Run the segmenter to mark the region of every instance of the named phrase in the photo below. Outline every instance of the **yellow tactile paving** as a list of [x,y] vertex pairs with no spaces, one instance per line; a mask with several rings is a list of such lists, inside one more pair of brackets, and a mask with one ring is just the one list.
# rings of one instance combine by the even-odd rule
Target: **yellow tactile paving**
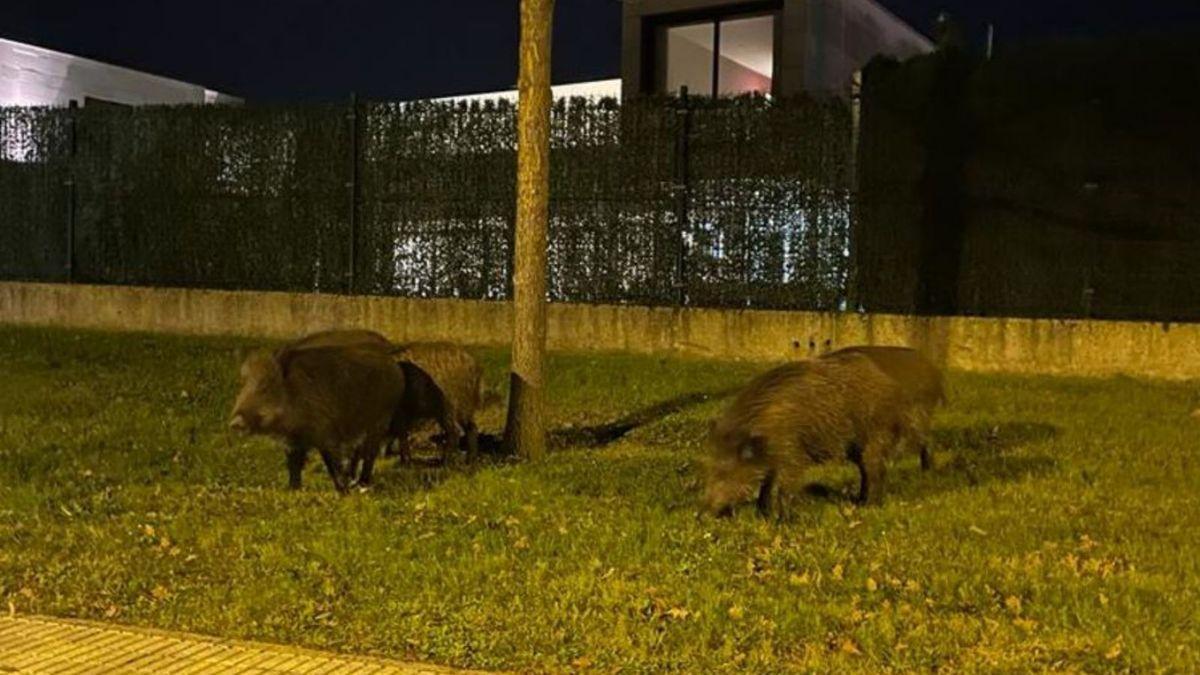
[[26,616],[0,617],[0,674],[18,673],[24,675],[97,675],[104,673],[139,675],[269,675],[275,673],[294,673],[306,675],[331,675],[335,673],[369,673],[381,675],[448,675],[465,672],[431,666],[368,658],[359,658],[292,648],[78,621]]

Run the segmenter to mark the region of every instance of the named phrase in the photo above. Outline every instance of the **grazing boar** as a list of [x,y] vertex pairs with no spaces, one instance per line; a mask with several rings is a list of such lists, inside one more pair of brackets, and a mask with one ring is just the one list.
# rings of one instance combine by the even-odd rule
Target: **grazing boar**
[[410,459],[409,433],[421,422],[432,420],[440,426],[444,435],[442,448],[444,461],[455,462],[461,440],[465,440],[468,457],[474,460],[478,451],[478,431],[474,417],[481,405],[482,368],[469,352],[454,343],[426,343],[415,343],[399,346],[392,356],[402,369],[406,384],[404,397],[393,424],[392,432],[398,444],[397,452],[404,461]]
[[711,427],[709,438],[711,454],[705,463],[704,505],[715,514],[727,516],[738,503],[756,498],[759,512],[767,515],[776,503],[797,489],[807,467],[845,458],[858,465],[861,477],[859,501],[875,504],[883,499],[887,457],[906,431],[908,399],[897,383],[863,354],[847,354],[835,359],[818,359],[780,366],[752,380]]
[[898,384],[910,402],[908,423],[905,428],[913,433],[900,440],[907,450],[915,449],[919,453],[922,468],[928,470],[933,466],[929,448],[930,428],[935,409],[946,401],[943,374],[929,359],[915,349],[901,347],[871,346],[855,346],[835,351],[820,357],[826,360],[836,360],[864,356]]
[[340,329],[323,331],[311,334],[290,343],[286,347],[293,350],[333,346],[358,346],[373,347],[384,350],[391,351],[395,346],[386,338],[377,332],[363,329]]
[[290,488],[297,489],[301,486],[301,474],[311,448],[319,451],[337,490],[344,493],[352,486],[354,466],[363,465],[362,482],[369,482],[371,466],[404,396],[403,374],[386,349],[368,345],[340,346],[336,345],[316,346],[310,344],[290,345],[274,352],[257,352],[246,358],[241,367],[242,386],[234,405],[229,425],[232,429],[246,433],[268,435],[281,439],[288,445],[287,462]]

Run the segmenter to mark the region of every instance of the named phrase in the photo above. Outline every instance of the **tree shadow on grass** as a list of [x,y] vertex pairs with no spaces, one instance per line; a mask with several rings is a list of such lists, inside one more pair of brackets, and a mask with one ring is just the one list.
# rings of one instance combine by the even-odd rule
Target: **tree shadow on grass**
[[[1004,423],[982,423],[970,426],[935,429],[933,433],[934,467],[928,471],[923,471],[912,457],[898,457],[893,459],[887,475],[887,498],[907,501],[924,499],[938,494],[975,487],[994,482],[1015,482],[1028,476],[1050,474],[1059,463],[1050,455],[1012,455],[1011,450],[1052,439],[1061,432],[1058,428],[1048,424],[1033,422],[1008,422]],[[809,496],[836,502],[852,501],[857,495],[858,479],[856,474],[852,480],[833,487],[818,483],[807,484],[804,491]]]
[[[728,396],[735,392],[735,387],[721,390],[686,394],[639,409],[614,421],[583,427],[567,426],[552,430],[548,434],[548,443],[551,450],[560,450],[571,448],[597,449],[614,443],[640,427],[654,423],[692,407]],[[479,442],[480,454],[485,458],[502,459],[510,457],[503,445],[503,438],[498,435],[481,433]]]
[[1053,439],[1060,433],[1060,429],[1052,425],[1038,422],[1009,422],[1003,423],[985,422],[970,426],[933,429],[933,447],[937,450],[949,450],[959,453],[976,453],[991,454],[1002,453],[1021,446]]
[[[413,446],[415,453],[411,462],[407,465],[385,460],[377,464],[377,479],[372,490],[390,493],[431,489],[456,474],[469,474],[498,465],[519,461],[504,447],[502,435],[479,433],[479,456],[476,462],[463,464],[458,467],[446,467],[436,449],[441,441],[440,434],[435,434],[424,442],[416,441]],[[737,388],[729,388],[717,391],[690,393],[650,405],[610,422],[582,427],[569,426],[551,430],[548,435],[548,443],[551,450],[580,449],[598,449],[614,443],[640,427],[654,423],[692,407],[731,395]]]
[[693,407],[731,395],[739,389],[734,387],[721,390],[686,394],[642,408],[612,422],[584,427],[566,427],[551,431],[549,440],[552,448],[559,449],[568,447],[601,448],[619,440],[640,427],[654,423]]

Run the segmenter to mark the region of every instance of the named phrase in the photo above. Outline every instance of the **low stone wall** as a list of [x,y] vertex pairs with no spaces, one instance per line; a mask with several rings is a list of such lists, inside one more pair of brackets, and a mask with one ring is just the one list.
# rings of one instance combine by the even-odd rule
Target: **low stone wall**
[[[950,368],[969,371],[1057,374],[1091,376],[1125,375],[1175,379],[1200,378],[1200,325],[950,317],[924,318],[890,315],[657,308],[553,304],[549,311],[548,339],[551,350],[669,353],[720,359],[778,361],[815,355],[833,348],[858,344],[909,345],[924,350]],[[512,329],[509,303],[460,300],[438,300],[260,292],[245,292],[0,282],[0,323],[204,335],[236,335],[288,338],[331,327],[363,327],[377,330],[397,341],[444,339],[475,345],[506,345]]]

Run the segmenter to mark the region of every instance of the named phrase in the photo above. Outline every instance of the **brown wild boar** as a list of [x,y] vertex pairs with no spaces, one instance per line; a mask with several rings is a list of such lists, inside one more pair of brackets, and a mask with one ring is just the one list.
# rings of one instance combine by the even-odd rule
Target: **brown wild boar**
[[736,504],[756,498],[758,509],[764,515],[798,488],[807,467],[845,458],[858,465],[861,476],[859,501],[873,504],[883,500],[887,459],[905,431],[907,399],[898,384],[864,355],[848,354],[836,359],[817,359],[780,366],[752,380],[712,426],[709,437],[711,455],[705,463],[704,505],[713,513],[727,516]]
[[363,329],[339,329],[323,331],[311,334],[290,343],[286,347],[293,350],[332,346],[368,346],[390,351],[394,349],[394,345],[386,338],[377,332]]
[[[334,329],[311,334],[289,344],[289,348],[295,350],[331,346],[349,346],[380,349],[390,353],[396,349],[395,345],[380,333],[364,329]],[[371,483],[374,464],[378,456],[378,452],[372,452],[368,449],[364,449],[352,461],[349,467],[350,476],[358,485],[367,486]]]
[[403,371],[406,384],[404,397],[393,424],[392,432],[398,444],[398,453],[404,462],[410,459],[409,433],[424,421],[432,420],[440,426],[444,434],[442,448],[444,460],[449,464],[457,460],[460,441],[464,439],[468,457],[473,460],[478,453],[478,430],[474,418],[481,404],[482,369],[474,357],[458,344],[432,342],[427,343],[413,343],[399,346],[393,356]]
[[364,464],[363,475],[369,481],[370,469],[383,438],[387,435],[404,394],[403,374],[385,349],[360,345],[356,346],[288,346],[273,352],[257,352],[246,358],[241,367],[242,386],[231,413],[230,428],[247,433],[269,435],[283,440],[288,446],[287,459],[289,486],[295,489],[301,487],[301,474],[311,448],[319,451],[337,490],[345,493],[352,485],[352,469],[360,463]]
[[912,431],[911,435],[900,440],[907,450],[916,450],[919,454],[922,468],[928,470],[933,466],[929,448],[930,428],[935,409],[945,402],[945,390],[942,372],[926,357],[918,351],[910,348],[882,346],[855,346],[832,352],[820,358],[828,360],[836,360],[859,355],[867,357],[873,364],[898,383],[911,405],[908,412],[909,420],[905,428]]

